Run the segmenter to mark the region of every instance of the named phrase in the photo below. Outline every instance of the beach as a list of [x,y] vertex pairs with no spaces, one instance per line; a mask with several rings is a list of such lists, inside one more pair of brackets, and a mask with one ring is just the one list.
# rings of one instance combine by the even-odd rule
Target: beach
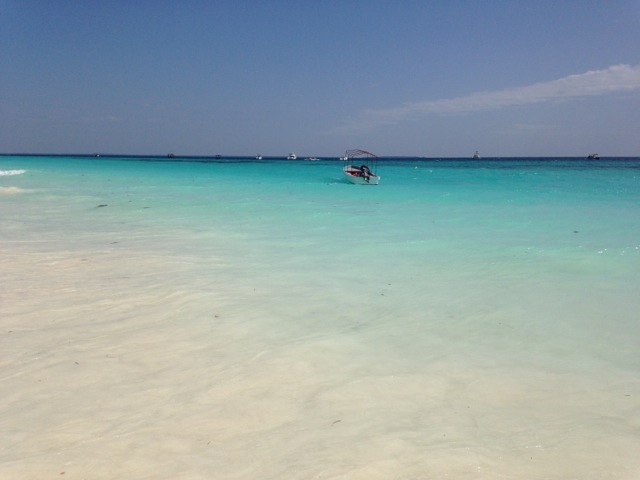
[[0,478],[377,479],[453,478],[458,479],[634,479],[640,471],[640,358],[638,354],[640,297],[640,161],[602,163],[596,168],[561,160],[481,164],[393,161],[381,166],[381,184],[376,187],[348,185],[340,178],[340,162],[166,162],[136,159],[1,157],[0,170],[13,173],[0,176],[1,240],[0,425]]

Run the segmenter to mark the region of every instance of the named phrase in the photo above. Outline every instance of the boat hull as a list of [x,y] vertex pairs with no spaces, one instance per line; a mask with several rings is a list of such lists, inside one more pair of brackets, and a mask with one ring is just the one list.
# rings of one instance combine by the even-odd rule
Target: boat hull
[[353,172],[345,168],[344,173],[347,178],[351,183],[359,185],[379,185],[380,177],[372,174],[367,176],[366,177]]

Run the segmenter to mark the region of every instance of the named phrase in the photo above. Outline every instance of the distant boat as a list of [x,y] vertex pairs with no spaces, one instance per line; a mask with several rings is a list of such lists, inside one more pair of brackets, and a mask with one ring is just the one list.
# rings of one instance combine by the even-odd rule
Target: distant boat
[[175,158],[175,155],[172,153],[170,153],[166,156],[169,158]]
[[364,150],[353,149],[355,150],[347,150],[344,157],[349,163],[343,167],[343,171],[350,182],[359,185],[378,185],[381,177],[376,174],[378,156],[372,153]]
[[589,154],[587,158],[590,159],[598,159],[600,158],[598,153],[591,153],[593,154]]
[[472,158],[475,159],[480,159],[480,155],[478,151],[476,149],[475,153],[474,153]]
[[256,160],[262,160],[263,156],[262,158],[262,155],[258,155],[254,158],[256,158]]
[[289,160],[295,160],[297,159],[297,155],[294,153],[289,153],[288,157],[286,158]]
[[306,159],[306,160],[311,161],[317,161],[320,159],[316,157],[309,157],[307,158]]
[[215,157],[216,159],[220,159],[223,157],[219,154],[216,154]]

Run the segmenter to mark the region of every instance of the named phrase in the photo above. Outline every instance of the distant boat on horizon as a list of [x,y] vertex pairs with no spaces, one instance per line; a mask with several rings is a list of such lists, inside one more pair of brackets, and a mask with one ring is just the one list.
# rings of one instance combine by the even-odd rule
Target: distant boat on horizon
[[295,160],[297,159],[297,155],[294,153],[289,153],[288,157],[286,158],[289,160]]
[[476,150],[473,155],[472,158],[475,159],[480,159],[480,156],[479,151]]
[[258,155],[254,158],[256,158],[256,160],[261,160],[263,159],[262,155]]
[[590,159],[598,159],[600,158],[598,153],[591,153],[593,154],[589,154],[587,158]]

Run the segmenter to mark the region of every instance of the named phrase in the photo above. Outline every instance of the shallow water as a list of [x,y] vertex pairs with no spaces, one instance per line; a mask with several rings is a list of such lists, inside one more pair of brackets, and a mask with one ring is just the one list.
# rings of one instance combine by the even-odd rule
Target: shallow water
[[637,478],[640,417],[640,321],[640,159],[490,159],[481,161],[396,159],[380,162],[380,186],[353,186],[342,180],[339,161],[164,161],[152,158],[0,157],[0,177],[2,302],[0,376],[2,384],[0,478],[40,478],[63,474],[68,478],[558,478]]

